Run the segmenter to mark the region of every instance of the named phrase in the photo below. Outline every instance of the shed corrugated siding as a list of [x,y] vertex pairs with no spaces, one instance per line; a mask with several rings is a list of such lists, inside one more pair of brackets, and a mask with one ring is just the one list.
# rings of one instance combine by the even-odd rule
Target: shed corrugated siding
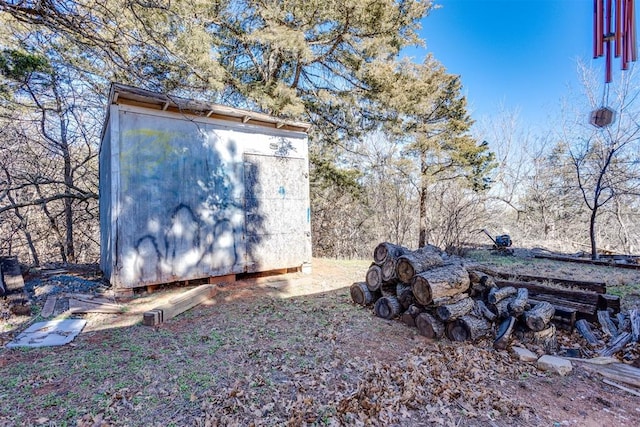
[[[106,134],[101,159],[101,193],[106,199],[100,214],[112,218],[108,221],[101,220],[101,225],[112,231],[100,230],[107,253],[102,260],[107,270],[112,266],[108,276],[117,287],[135,287],[150,284],[230,274],[301,266],[311,261],[308,188],[307,134],[240,126],[234,127],[213,122],[189,120],[179,114],[150,112],[138,108],[118,106],[118,112],[112,110],[110,119],[118,129]],[[247,156],[256,155],[269,159],[258,162],[263,170],[247,192],[245,181]],[[260,215],[268,231],[247,234],[247,227],[254,231],[258,223],[256,215]],[[251,198],[254,191],[272,192],[255,199]],[[113,138],[110,153],[105,150],[109,138]],[[109,162],[118,163],[120,167],[108,167]],[[253,216],[245,214],[249,204]]]
[[111,135],[110,128],[107,127],[104,134],[100,149],[99,158],[99,204],[100,226],[100,233],[101,255],[100,260],[101,268],[107,279],[111,278],[113,257],[113,245],[110,237],[112,229],[110,224],[111,218],[112,203],[111,182],[112,175],[111,162]]

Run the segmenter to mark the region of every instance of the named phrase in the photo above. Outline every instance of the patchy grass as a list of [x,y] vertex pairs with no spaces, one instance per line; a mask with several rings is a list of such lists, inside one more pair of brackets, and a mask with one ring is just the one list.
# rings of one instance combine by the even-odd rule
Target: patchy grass
[[[369,261],[316,260],[311,283],[293,282],[283,286],[224,288],[212,304],[199,306],[155,328],[136,324],[93,329],[78,336],[72,344],[62,347],[21,350],[0,349],[0,425],[127,425],[131,426],[200,425],[417,425],[545,425],[576,419],[588,426],[588,415],[580,414],[581,397],[603,387],[593,378],[552,379],[531,365],[515,362],[507,351],[494,351],[490,340],[471,344],[429,341],[417,335],[417,331],[399,322],[375,318],[370,309],[352,305],[348,285],[364,278]],[[588,402],[603,424],[625,425],[624,418],[614,418],[626,407],[623,402],[603,415],[604,404]],[[630,411],[624,413],[630,425],[637,425],[638,415]],[[612,402],[617,397],[604,390],[602,395]],[[557,394],[560,390],[570,390],[565,399]],[[536,396],[535,407],[530,396]]]

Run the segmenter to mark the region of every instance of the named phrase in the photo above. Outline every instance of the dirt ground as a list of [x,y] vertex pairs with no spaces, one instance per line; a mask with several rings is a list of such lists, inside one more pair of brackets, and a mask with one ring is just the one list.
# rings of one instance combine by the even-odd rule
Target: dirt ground
[[[348,291],[352,282],[363,281],[370,261],[314,259],[312,275],[292,274],[222,285],[212,300],[153,328],[141,325],[142,313],[187,289],[172,286],[153,293],[141,293],[125,303],[121,314],[74,314],[89,321],[80,335],[67,346],[29,349],[0,349],[0,425],[159,426],[271,425],[490,426],[640,426],[640,397],[604,383],[596,365],[573,361],[573,371],[565,377],[540,371],[533,364],[519,361],[509,350],[495,351],[490,340],[470,344],[428,340],[399,321],[387,321],[374,316],[371,309],[353,305]],[[475,260],[505,271],[545,273],[580,278],[606,278],[609,291],[623,293],[623,307],[637,304],[640,275],[632,271],[561,264],[524,257],[498,258],[479,254]],[[43,276],[35,274],[28,281],[34,302],[31,316],[6,316],[0,323],[0,337],[5,343],[33,322],[43,320],[38,314],[50,292],[94,292],[108,298],[111,292],[96,274],[85,272]],[[559,338],[560,346],[576,348],[586,347],[579,335],[562,331]],[[71,316],[64,311],[55,318]]]

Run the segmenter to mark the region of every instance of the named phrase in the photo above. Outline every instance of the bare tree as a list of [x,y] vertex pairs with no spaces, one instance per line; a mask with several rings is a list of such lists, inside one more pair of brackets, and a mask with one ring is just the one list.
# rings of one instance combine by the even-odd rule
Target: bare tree
[[[602,208],[617,197],[627,194],[638,194],[640,183],[640,99],[640,89],[637,85],[633,70],[622,74],[614,90],[614,96],[610,98],[608,86],[604,88],[605,95],[601,101],[597,95],[599,91],[594,74],[582,66],[581,73],[583,85],[589,108],[592,111],[607,104],[617,112],[617,119],[613,124],[600,128],[573,122],[573,126],[563,126],[562,139],[567,143],[572,164],[574,168],[577,187],[589,212],[589,233],[592,259],[598,259],[596,222]],[[583,113],[580,117],[583,124],[586,117]]]
[[[73,78],[73,69],[63,64],[58,64],[39,55],[16,50],[4,50],[0,63],[0,75],[4,77],[5,87],[11,89],[2,97],[0,125],[6,131],[0,134],[0,143],[3,149],[0,161],[0,169],[6,184],[4,192],[0,196],[0,214],[6,216],[12,214],[19,223],[34,263],[40,263],[36,240],[47,241],[53,236],[62,262],[76,262],[78,255],[76,248],[76,225],[79,218],[76,211],[86,211],[89,202],[94,223],[97,217],[97,151],[96,146],[99,123],[96,114],[102,114],[102,109],[90,103],[95,98],[79,80]],[[92,230],[91,226],[82,225],[82,230]],[[46,227],[46,232],[41,230],[42,226]]]

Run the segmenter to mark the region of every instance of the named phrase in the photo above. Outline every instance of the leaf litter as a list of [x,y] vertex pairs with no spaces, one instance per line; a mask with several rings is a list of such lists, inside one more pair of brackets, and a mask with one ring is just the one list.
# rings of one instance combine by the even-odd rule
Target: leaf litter
[[631,401],[620,398],[620,392],[604,386],[596,377],[580,370],[568,377],[551,377],[512,357],[507,351],[495,351],[488,340],[473,344],[428,340],[400,322],[383,320],[351,303],[347,284],[358,279],[367,266],[363,263],[337,275],[330,261],[320,260],[314,266],[314,280],[346,284],[323,293],[283,298],[276,290],[255,289],[249,295],[229,287],[221,292],[213,305],[197,307],[154,329],[138,325],[83,333],[77,338],[75,347],[21,352],[0,350],[0,364],[5,372],[0,381],[0,394],[13,396],[0,404],[0,425],[30,425],[46,418],[48,423],[84,426],[158,426],[166,424],[204,426],[343,426],[417,426],[421,425],[466,426],[604,425],[637,425],[640,415]]

